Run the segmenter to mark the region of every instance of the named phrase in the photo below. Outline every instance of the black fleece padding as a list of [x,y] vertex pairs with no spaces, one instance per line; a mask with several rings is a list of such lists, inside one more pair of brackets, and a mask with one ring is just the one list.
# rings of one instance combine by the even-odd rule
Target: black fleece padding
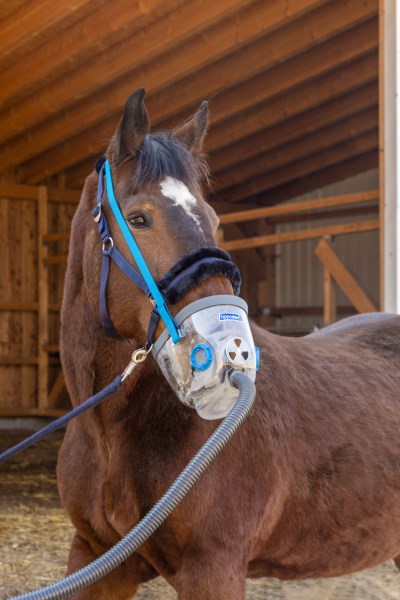
[[231,281],[235,295],[239,294],[241,282],[241,278],[239,270],[235,264],[231,261],[229,254],[222,250],[214,247],[205,247],[193,251],[184,256],[160,281],[158,285],[160,290],[168,304],[175,304],[181,300],[187,293],[208,278],[217,275],[226,277]]

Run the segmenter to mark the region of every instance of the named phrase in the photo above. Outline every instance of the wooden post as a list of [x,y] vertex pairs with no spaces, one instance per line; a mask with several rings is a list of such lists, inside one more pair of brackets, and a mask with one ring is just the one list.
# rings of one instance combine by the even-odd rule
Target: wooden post
[[39,304],[38,317],[38,408],[46,408],[48,404],[49,358],[45,345],[48,344],[49,332],[49,302],[48,279],[48,267],[45,263],[48,251],[46,246],[43,241],[43,236],[47,234],[48,230],[48,192],[45,186],[38,187],[38,300]]
[[327,267],[324,266],[323,271],[323,319],[324,325],[329,325],[335,322],[337,317],[336,302],[336,293],[335,284]]
[[380,0],[379,5],[380,34],[379,47],[379,96],[380,137],[379,141],[380,149],[380,204],[381,296],[381,309],[393,313],[400,313],[400,278],[398,272],[400,265],[400,225],[399,221],[400,207],[400,190],[399,181],[400,159],[400,81],[399,58],[400,8],[398,0]]
[[[377,309],[373,303],[354,277],[350,273],[339,259],[326,239],[321,239],[316,248],[315,253],[323,264],[324,268],[324,300],[329,306],[331,302],[331,290],[329,289],[330,283],[326,283],[325,278],[329,276],[329,279],[334,279],[350,301],[360,313],[369,312],[375,312]],[[326,297],[325,294],[325,285],[326,287]],[[329,318],[328,311],[326,316]]]

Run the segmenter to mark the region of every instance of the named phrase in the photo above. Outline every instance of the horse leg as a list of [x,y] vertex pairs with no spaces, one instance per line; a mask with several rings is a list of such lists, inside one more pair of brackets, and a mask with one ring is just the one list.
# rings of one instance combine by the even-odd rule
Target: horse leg
[[[159,574],[138,555],[134,555],[128,559],[121,565],[98,582],[71,596],[72,600],[130,600],[135,594],[140,584],[153,578]],[[69,575],[90,563],[98,557],[93,550],[88,542],[79,533],[75,533],[70,550],[68,562],[67,574]]]
[[204,560],[194,558],[189,563],[185,561],[178,572],[175,583],[175,587],[178,593],[178,600],[246,600],[245,589],[246,571],[242,565],[238,565],[228,560],[221,562],[213,561],[212,550],[209,556]]

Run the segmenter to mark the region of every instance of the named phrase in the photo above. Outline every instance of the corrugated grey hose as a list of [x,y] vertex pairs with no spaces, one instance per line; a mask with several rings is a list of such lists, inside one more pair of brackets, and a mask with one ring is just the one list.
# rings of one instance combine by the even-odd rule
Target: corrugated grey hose
[[160,526],[179,504],[213,460],[236,432],[248,414],[254,402],[256,390],[254,384],[248,376],[235,370],[230,377],[230,381],[233,386],[239,389],[239,398],[234,407],[208,440],[201,448],[172,485],[163,496],[142,520],[124,537],[114,546],[100,557],[85,567],[55,583],[37,590],[13,597],[9,600],[59,600],[66,598],[96,582],[116,568],[138,549]]

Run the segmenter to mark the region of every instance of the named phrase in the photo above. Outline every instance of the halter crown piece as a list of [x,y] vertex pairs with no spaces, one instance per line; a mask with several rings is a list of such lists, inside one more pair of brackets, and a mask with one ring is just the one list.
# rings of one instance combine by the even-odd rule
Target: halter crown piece
[[[214,275],[222,275],[229,278],[232,284],[236,296],[239,292],[241,280],[240,273],[238,269],[231,259],[228,253],[215,247],[205,247],[192,251],[179,260],[161,280],[157,285],[151,273],[136,241],[122,213],[114,192],[111,169],[108,160],[100,159],[96,165],[99,175],[97,198],[97,202],[92,214],[97,226],[103,244],[102,249],[102,262],[100,286],[100,314],[103,328],[107,334],[113,337],[118,337],[108,313],[106,294],[110,269],[110,258],[114,261],[126,276],[150,298],[154,306],[151,314],[148,332],[148,345],[152,345],[154,333],[160,318],[163,320],[174,344],[178,343],[181,337],[179,329],[166,304],[175,304],[187,293],[207,278]],[[139,272],[128,262],[115,246],[102,208],[105,176],[107,194],[110,207],[131,253]]]

